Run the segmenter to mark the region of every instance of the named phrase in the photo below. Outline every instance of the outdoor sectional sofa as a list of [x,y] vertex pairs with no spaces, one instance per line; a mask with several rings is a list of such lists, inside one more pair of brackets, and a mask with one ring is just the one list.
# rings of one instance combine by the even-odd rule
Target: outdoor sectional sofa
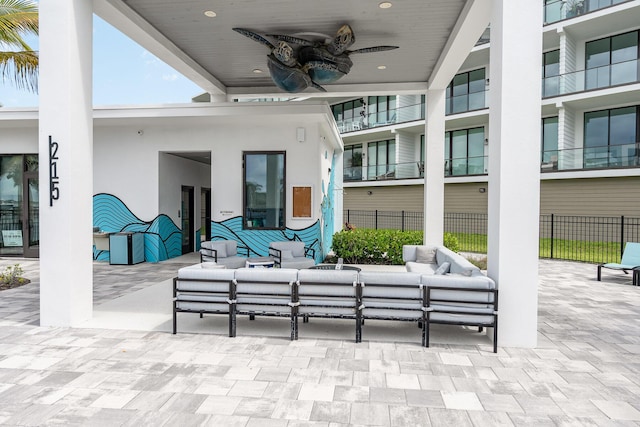
[[[305,322],[311,317],[349,319],[353,321],[356,342],[361,342],[364,319],[392,320],[418,323],[422,331],[422,345],[428,347],[430,327],[432,323],[477,326],[481,332],[485,326],[494,328],[493,340],[495,353],[497,351],[498,295],[494,282],[461,256],[443,247],[434,247],[435,263],[425,263],[412,255],[424,253],[422,247],[405,247],[407,262],[407,272],[380,272],[349,270],[270,268],[257,269],[245,268],[236,269],[210,268],[204,263],[182,268],[174,279],[173,318],[173,333],[177,333],[177,312],[204,314],[208,313],[228,315],[229,337],[236,336],[236,315],[278,316],[290,319],[290,340],[298,339],[299,317]],[[438,268],[449,262],[450,273],[439,274]]]

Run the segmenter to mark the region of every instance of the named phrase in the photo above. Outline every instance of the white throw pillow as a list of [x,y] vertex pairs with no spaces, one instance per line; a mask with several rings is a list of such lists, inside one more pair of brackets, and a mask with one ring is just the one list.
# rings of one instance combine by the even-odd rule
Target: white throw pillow
[[422,246],[418,246],[416,249],[416,262],[423,263],[431,264],[436,263],[436,248],[430,248]]
[[211,246],[212,248],[213,249],[217,251],[217,257],[220,258],[225,258],[227,257],[226,244],[223,242],[212,242]]

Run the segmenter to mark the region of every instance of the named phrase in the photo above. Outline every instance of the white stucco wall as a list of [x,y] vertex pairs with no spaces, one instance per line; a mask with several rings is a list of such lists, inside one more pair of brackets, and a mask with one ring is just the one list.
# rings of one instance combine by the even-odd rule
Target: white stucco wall
[[[331,130],[330,110],[325,106],[316,104],[309,106],[300,103],[292,107],[226,105],[226,114],[219,114],[217,107],[183,106],[174,110],[165,108],[117,109],[96,110],[94,114],[93,194],[106,193],[118,197],[136,216],[145,221],[151,221],[160,214],[167,214],[179,227],[180,190],[182,185],[195,186],[196,212],[196,226],[199,226],[200,188],[209,187],[212,193],[212,220],[219,221],[242,215],[242,155],[243,151],[286,151],[286,174],[287,188],[286,199],[287,227],[299,229],[312,225],[321,217],[322,179],[327,186],[334,150],[342,151],[338,133]],[[19,114],[10,121],[0,121],[0,154],[36,153],[38,149],[38,125],[33,112]],[[308,219],[292,219],[291,190],[292,185],[309,185],[313,187],[313,217]],[[171,156],[161,155],[159,153],[192,151],[211,152],[211,166]],[[304,128],[304,141],[298,141],[298,128]]]
[[37,126],[30,129],[16,128],[1,129],[0,134],[0,154],[34,154],[38,152],[38,131]]

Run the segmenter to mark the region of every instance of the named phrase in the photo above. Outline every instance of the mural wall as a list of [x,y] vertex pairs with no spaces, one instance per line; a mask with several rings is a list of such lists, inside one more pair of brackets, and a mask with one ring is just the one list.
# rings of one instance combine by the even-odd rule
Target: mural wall
[[[102,232],[137,232],[144,233],[145,249],[145,262],[158,262],[181,255],[181,231],[175,223],[166,215],[158,215],[153,221],[147,222],[140,219],[132,213],[122,201],[114,195],[102,193],[93,196],[93,227],[99,227]],[[109,261],[109,251],[99,251],[94,247],[93,259],[103,261]]]

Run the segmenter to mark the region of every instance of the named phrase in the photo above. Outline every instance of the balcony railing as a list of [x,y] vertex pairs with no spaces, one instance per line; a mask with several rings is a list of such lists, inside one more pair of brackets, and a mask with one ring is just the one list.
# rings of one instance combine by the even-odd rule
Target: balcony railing
[[640,82],[640,61],[637,59],[568,73],[561,75],[547,77],[543,79],[543,97],[550,97],[621,85],[627,84],[631,84]]
[[481,175],[486,174],[488,170],[488,160],[487,156],[470,156],[468,157],[455,158],[449,159],[445,159],[445,176],[458,176]]
[[543,160],[541,164],[541,172],[547,172],[592,169],[610,169],[636,167],[640,166],[640,142],[635,143],[615,145],[607,145],[592,147],[586,147],[547,151],[543,152]]
[[607,7],[626,2],[632,0],[560,0],[546,3],[544,7],[544,24],[551,24],[563,20],[590,13]]
[[447,115],[456,114],[488,108],[488,93],[490,92],[486,89],[484,90],[446,98],[445,114]]
[[[608,169],[640,167],[640,142],[637,143],[545,151],[542,153],[541,172],[570,171],[590,169]],[[345,167],[343,171],[343,178],[345,182],[362,181],[374,181],[400,179],[412,179],[424,177],[424,163],[420,161],[378,165]],[[445,177],[484,175],[488,173],[488,156],[472,156],[445,160]]]
[[388,164],[378,165],[362,166],[344,167],[343,181],[370,181],[396,179],[409,179],[422,177],[424,172],[424,167],[423,163],[419,161],[411,162]]
[[419,103],[383,111],[367,113],[352,119],[336,120],[339,129],[341,133],[351,132],[374,128],[413,121],[421,120],[425,118],[425,107],[424,103]]
[[[420,178],[424,176],[424,163],[420,161],[410,162],[379,165],[363,166],[345,167],[343,173],[343,181],[374,181],[396,179],[407,179]],[[445,176],[457,176],[480,175],[487,173],[487,156],[477,156],[475,157],[469,157],[449,159],[445,160]]]

